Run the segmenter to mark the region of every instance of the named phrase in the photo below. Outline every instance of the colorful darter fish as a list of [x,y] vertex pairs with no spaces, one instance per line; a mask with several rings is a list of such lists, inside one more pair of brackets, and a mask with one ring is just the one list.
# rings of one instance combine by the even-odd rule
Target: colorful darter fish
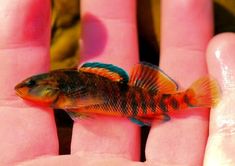
[[156,66],[145,63],[140,63],[134,66],[130,74],[130,78],[124,70],[111,64],[106,64],[95,62],[93,63],[86,63],[78,69],[66,69],[56,70],[43,74],[30,77],[18,84],[15,88],[17,95],[26,100],[49,106],[54,109],[63,109],[74,119],[84,117],[92,117],[92,115],[104,115],[122,117],[126,117],[130,119],[134,122],[140,125],[150,125],[152,120],[170,120],[168,113],[172,111],[184,109],[190,107],[212,107],[216,105],[219,99],[219,89],[215,80],[208,77],[201,78],[195,82],[185,91],[178,91],[178,85]]

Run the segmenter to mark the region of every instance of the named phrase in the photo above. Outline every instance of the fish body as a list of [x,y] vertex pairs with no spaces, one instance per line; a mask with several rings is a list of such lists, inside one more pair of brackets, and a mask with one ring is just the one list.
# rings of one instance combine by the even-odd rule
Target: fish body
[[140,125],[150,125],[152,120],[156,119],[161,120],[169,120],[170,118],[168,114],[169,112],[190,107],[212,107],[218,102],[219,94],[219,89],[216,82],[212,79],[208,77],[201,78],[195,82],[185,91],[178,91],[178,87],[176,83],[156,66],[150,64],[142,63],[135,65],[132,70],[129,77],[127,73],[122,69],[113,65],[94,62],[95,63],[87,63],[81,66],[78,70],[74,69],[67,69],[57,70],[42,74],[30,77],[18,84],[15,88],[17,95],[26,100],[52,107],[55,109],[64,109],[73,119],[81,117],[90,117],[95,114],[98,115],[106,115],[111,116],[126,117]]

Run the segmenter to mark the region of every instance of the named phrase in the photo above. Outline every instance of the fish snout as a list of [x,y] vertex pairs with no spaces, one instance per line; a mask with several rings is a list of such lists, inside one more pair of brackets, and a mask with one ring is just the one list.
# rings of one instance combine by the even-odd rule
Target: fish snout
[[29,90],[29,88],[24,85],[26,84],[22,83],[20,83],[16,85],[14,89],[15,89],[16,93],[16,95],[20,96],[18,97],[23,97],[27,95]]

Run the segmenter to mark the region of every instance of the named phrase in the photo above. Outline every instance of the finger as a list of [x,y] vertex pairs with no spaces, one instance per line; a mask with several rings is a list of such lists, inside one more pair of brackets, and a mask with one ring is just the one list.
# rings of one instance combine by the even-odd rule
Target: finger
[[234,131],[235,127],[234,99],[235,95],[235,55],[234,51],[235,43],[235,33],[226,33],[217,36],[213,38],[208,47],[207,57],[208,59],[208,65],[210,74],[214,76],[220,83],[223,95],[217,107],[211,111],[210,120],[210,130],[208,142],[205,156],[204,165],[206,166],[215,165],[213,166],[228,165],[235,165],[235,161],[234,157],[235,153],[235,135]]
[[95,166],[93,165],[100,166],[109,165],[114,166],[118,166],[122,165],[129,166],[147,166],[147,164],[145,163],[129,161],[129,160],[123,158],[113,157],[112,157],[108,159],[92,157],[82,158],[75,155],[62,155],[64,156],[48,157],[36,159],[28,162],[21,163],[18,165],[16,166],[45,166],[43,165],[50,166],[65,166],[63,165],[70,166],[78,165],[81,166]]
[[[81,62],[90,60],[95,61],[102,61],[108,63],[115,63],[120,66],[127,70],[134,65],[131,64],[138,62],[138,54],[137,35],[136,20],[135,15],[136,11],[136,5],[134,0],[120,1],[116,0],[111,2],[107,0],[95,1],[97,0],[90,0],[86,1],[82,1],[81,5],[82,15],[82,36],[81,45],[82,43]],[[122,48],[125,46],[125,49]]]
[[[199,0],[177,1],[164,0],[162,3],[161,50],[160,67],[171,77],[177,82],[182,89],[189,88],[190,84],[201,76],[207,73],[205,58],[204,56],[206,47],[209,40],[212,36],[212,2],[210,1]],[[202,165],[204,151],[207,137],[208,125],[208,111],[204,109],[188,109],[186,110],[182,111],[173,116],[170,122],[167,122],[160,125],[154,123],[150,131],[149,138],[147,142],[146,155],[146,159],[167,165]]]
[[[116,0],[112,1],[106,0],[85,0],[81,2],[82,14],[82,40],[81,42],[83,46],[82,55],[82,62],[89,61],[98,61],[106,63],[111,63],[119,66],[127,70],[138,61],[135,12],[135,0],[122,0],[124,1]],[[106,156],[116,156],[139,160],[139,128],[125,119],[116,119],[108,117],[97,117],[89,121],[89,126],[85,121],[80,121],[74,124],[71,149],[72,153],[75,153],[80,156],[102,156],[103,159]]]
[[0,156],[0,165],[11,165],[15,162],[33,158],[40,155],[49,154],[57,154],[58,149],[56,131],[52,111],[44,110],[40,108],[33,108],[23,103],[20,99],[15,96],[14,88],[15,84],[33,74],[39,73],[48,70],[49,62],[48,49],[49,51],[50,23],[50,0],[43,0],[45,1],[38,0],[34,1],[28,0],[22,1],[17,0],[13,1],[0,1],[0,17],[1,23],[0,32],[0,73],[1,77],[0,82],[0,87],[1,91],[0,96],[0,142],[1,140],[0,149],[3,153]]
[[8,98],[15,97],[13,89],[15,83],[20,81],[24,78],[36,73],[48,71],[49,61],[48,53],[50,32],[49,30],[50,21],[49,2],[45,0],[46,4],[42,5],[39,1],[34,1],[28,0],[21,2],[16,0],[14,3],[10,2],[1,2],[0,15],[2,25],[4,25],[0,27],[1,32],[0,43],[0,48],[1,58],[0,65],[1,79],[0,86],[3,91],[0,95],[1,98]]

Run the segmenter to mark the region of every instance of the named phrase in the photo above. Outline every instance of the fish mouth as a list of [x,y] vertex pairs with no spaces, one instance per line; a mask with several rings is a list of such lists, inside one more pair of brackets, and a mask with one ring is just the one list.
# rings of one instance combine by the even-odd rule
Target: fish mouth
[[16,85],[14,89],[15,89],[17,97],[18,96],[23,97],[27,94],[28,88],[26,88],[21,82],[20,84]]
[[16,95],[22,97],[24,96],[23,92],[21,90],[17,89],[14,91],[16,91]]

